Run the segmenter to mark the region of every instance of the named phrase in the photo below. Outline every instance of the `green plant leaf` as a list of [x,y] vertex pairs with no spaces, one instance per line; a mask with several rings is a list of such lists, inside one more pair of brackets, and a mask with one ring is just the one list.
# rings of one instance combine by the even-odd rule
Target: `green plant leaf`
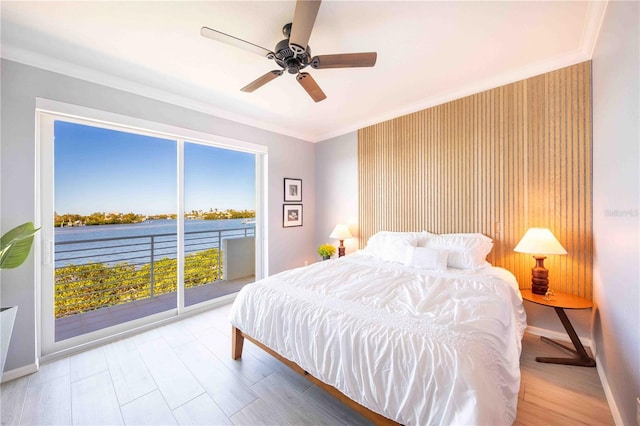
[[32,222],[27,222],[12,229],[2,236],[0,240],[0,269],[11,269],[20,266],[25,260],[30,252],[34,236],[41,228],[35,229]]

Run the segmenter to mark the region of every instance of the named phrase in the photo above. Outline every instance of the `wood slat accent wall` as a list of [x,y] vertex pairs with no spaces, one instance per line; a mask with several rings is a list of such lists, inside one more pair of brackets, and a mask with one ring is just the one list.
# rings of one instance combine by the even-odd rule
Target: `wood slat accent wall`
[[591,61],[582,63],[477,94],[358,130],[359,210],[359,244],[362,249],[370,236],[380,230],[401,231],[427,230],[435,233],[480,232],[494,238],[494,247],[488,258],[491,263],[514,272],[521,288],[529,288],[534,260],[530,255],[512,252],[514,247],[529,227],[548,227],[570,254],[563,256],[549,256],[544,264],[550,271],[550,285],[553,290],[592,298],[592,172]]

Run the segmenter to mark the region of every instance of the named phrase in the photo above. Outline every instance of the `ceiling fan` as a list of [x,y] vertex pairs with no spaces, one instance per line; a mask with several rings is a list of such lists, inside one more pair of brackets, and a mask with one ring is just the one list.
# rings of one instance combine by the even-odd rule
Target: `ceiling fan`
[[320,5],[321,0],[297,0],[295,9],[293,22],[285,25],[282,30],[286,38],[277,43],[273,51],[219,31],[206,27],[201,27],[201,35],[208,38],[234,46],[260,55],[276,62],[280,69],[270,71],[242,88],[242,92],[252,92],[281,75],[286,71],[291,74],[296,74],[296,79],[299,83],[316,103],[326,98],[325,94],[309,73],[300,71],[310,65],[313,69],[364,67],[371,67],[375,65],[377,57],[377,52],[349,53],[311,56],[311,50],[308,43]]

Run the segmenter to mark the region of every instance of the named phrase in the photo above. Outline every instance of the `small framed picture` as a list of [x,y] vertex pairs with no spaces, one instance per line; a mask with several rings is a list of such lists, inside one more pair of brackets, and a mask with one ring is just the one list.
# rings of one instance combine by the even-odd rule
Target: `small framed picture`
[[284,178],[284,202],[302,202],[302,180],[300,179]]
[[283,227],[291,227],[302,226],[303,222],[303,204],[283,204]]

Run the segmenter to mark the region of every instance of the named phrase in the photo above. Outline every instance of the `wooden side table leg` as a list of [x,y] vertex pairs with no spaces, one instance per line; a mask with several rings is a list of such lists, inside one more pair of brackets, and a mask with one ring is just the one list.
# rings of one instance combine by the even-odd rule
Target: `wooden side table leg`
[[587,353],[569,320],[563,308],[558,307],[554,307],[557,314],[572,342],[576,351],[550,339],[542,338],[543,341],[551,343],[577,355],[576,357],[570,358],[538,357],[536,357],[536,361],[546,363],[591,367],[595,367],[596,363]]

